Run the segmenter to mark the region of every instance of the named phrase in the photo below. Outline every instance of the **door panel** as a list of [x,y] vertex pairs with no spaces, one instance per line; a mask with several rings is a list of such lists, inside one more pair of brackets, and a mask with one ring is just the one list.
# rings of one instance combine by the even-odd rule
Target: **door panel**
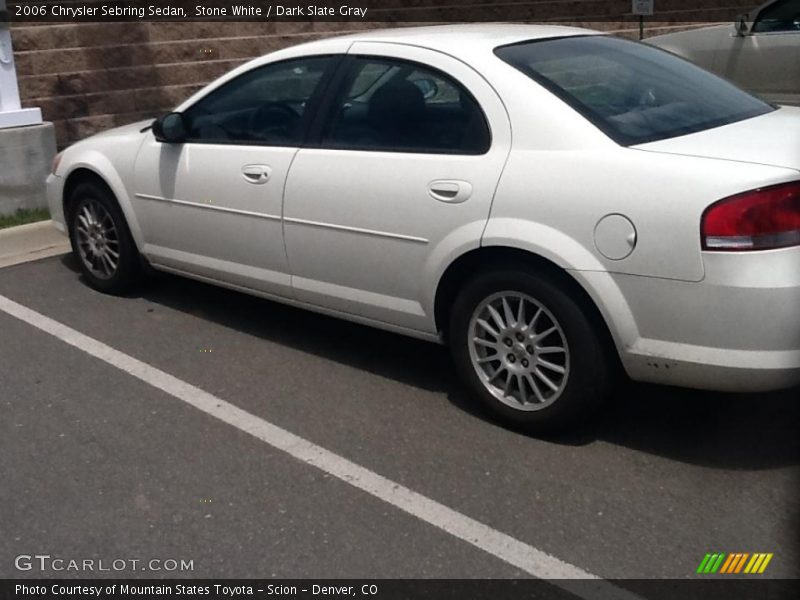
[[[145,242],[144,252],[156,263],[268,292],[290,294],[290,283],[282,234],[281,215],[282,194],[287,172],[297,149],[209,144],[162,144],[153,139],[146,141],[136,164],[136,203]],[[254,171],[254,166],[270,173],[264,181],[249,182],[244,171]]]
[[[332,103],[329,121],[323,129],[321,147],[300,149],[292,165],[285,195],[285,236],[295,295],[299,300],[409,328],[433,332],[433,315],[425,308],[423,282],[431,261],[457,230],[474,230],[469,243],[477,247],[510,146],[510,129],[506,112],[496,94],[476,72],[456,59],[431,51],[398,45],[362,42],[354,44],[351,77],[342,83],[341,93]],[[480,148],[480,125],[465,123],[463,128],[475,130],[473,141],[462,131],[448,132],[447,120],[479,114],[481,108],[491,129],[491,148]],[[396,71],[381,68],[383,56],[404,60]],[[423,127],[409,125],[411,120],[424,118]],[[380,87],[392,85],[388,92],[379,92]],[[391,151],[394,143],[400,151]]]
[[278,295],[291,295],[291,283],[283,238],[282,215],[283,192],[290,165],[304,139],[315,110],[314,105],[340,57],[310,56],[266,64],[244,72],[211,91],[183,112],[186,141],[180,144],[161,143],[152,135],[144,144],[136,161],[135,200],[145,242],[144,253],[156,264]]

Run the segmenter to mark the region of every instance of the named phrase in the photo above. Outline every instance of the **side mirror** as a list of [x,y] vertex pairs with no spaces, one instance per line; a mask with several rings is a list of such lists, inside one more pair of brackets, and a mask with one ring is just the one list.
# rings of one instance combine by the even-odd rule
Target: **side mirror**
[[161,142],[170,143],[180,143],[186,140],[187,132],[184,117],[181,113],[176,112],[172,112],[158,119],[153,123],[152,130],[157,140]]
[[735,23],[735,27],[737,36],[744,36],[748,34],[749,27],[748,29],[747,14],[738,15]]

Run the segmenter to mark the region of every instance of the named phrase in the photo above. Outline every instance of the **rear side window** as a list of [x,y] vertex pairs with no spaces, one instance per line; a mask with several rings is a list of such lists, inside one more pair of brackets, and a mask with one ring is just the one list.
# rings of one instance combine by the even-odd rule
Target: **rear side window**
[[353,60],[347,77],[334,103],[329,121],[323,133],[322,145],[326,147],[344,149],[447,154],[485,154],[490,146],[490,132],[484,114],[477,102],[465,88],[444,73],[415,63],[386,58],[360,57]]
[[547,88],[576,109],[619,144],[631,145],[683,135],[724,125],[770,112],[773,107],[741,90],[732,84],[672,54],[643,44],[606,36],[583,36],[534,41],[497,48],[495,54]]

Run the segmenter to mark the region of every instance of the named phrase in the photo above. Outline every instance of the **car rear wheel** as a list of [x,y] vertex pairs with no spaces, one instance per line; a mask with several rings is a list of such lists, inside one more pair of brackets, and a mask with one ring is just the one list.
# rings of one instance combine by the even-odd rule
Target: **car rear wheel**
[[483,406],[494,416],[506,424],[544,433],[564,428],[588,417],[596,410],[608,392],[611,367],[608,350],[580,302],[572,298],[565,285],[555,277],[518,270],[485,273],[470,281],[457,297],[451,316],[450,343],[456,365],[463,379]]
[[139,279],[141,272],[139,255],[122,212],[112,194],[102,186],[91,183],[82,183],[76,187],[70,198],[69,223],[69,232],[71,244],[87,282],[94,288],[105,293],[122,293],[129,290]]

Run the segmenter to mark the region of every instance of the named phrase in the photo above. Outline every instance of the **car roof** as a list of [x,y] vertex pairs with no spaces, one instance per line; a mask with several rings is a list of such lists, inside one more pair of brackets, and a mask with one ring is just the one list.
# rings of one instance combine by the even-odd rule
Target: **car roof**
[[477,23],[475,24],[453,24],[418,27],[403,27],[372,30],[324,39],[304,44],[306,48],[344,41],[358,42],[362,41],[409,44],[449,53],[456,53],[468,46],[471,50],[486,51],[490,52],[497,47],[529,40],[596,34],[601,32],[583,28],[566,26],[500,23]]

